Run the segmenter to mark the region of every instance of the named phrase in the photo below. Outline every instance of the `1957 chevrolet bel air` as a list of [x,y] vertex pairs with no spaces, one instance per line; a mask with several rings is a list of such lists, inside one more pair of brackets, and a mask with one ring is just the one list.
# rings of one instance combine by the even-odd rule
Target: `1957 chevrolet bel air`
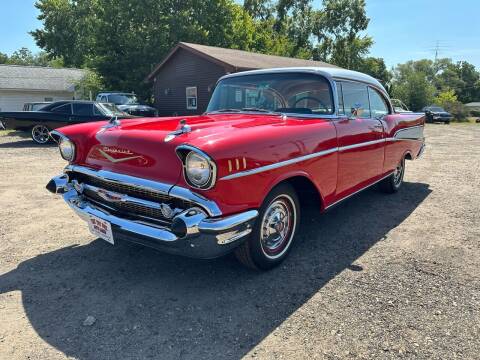
[[69,206],[85,220],[94,234],[112,243],[127,240],[172,253],[201,258],[213,258],[234,251],[240,261],[249,267],[267,269],[279,264],[287,255],[299,227],[302,204],[306,201],[314,201],[322,212],[377,182],[386,193],[397,192],[402,184],[406,160],[417,159],[424,150],[424,114],[395,113],[385,90],[380,83],[368,75],[338,68],[286,68],[243,72],[225,76],[219,80],[205,114],[201,116],[118,120],[74,125],[58,129],[50,134],[58,143],[62,157],[69,162],[62,175],[52,179],[47,186],[50,191],[61,194]]

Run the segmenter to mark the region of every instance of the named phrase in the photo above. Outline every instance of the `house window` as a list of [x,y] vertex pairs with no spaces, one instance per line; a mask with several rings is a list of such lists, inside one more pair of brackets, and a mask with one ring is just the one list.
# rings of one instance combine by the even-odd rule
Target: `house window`
[[44,100],[46,102],[53,102],[53,98],[51,97],[45,97]]
[[186,87],[186,105],[188,110],[196,110],[197,108],[197,87]]

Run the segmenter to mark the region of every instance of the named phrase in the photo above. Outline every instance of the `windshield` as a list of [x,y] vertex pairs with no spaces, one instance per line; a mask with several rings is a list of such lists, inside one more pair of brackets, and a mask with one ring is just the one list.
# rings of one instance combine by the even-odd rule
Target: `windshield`
[[103,111],[106,116],[123,116],[128,115],[128,114],[120,110],[115,104],[109,103],[99,103],[98,105]]
[[108,101],[117,105],[123,105],[138,104],[138,100],[136,96],[133,94],[114,94],[108,96]]
[[250,111],[304,114],[332,114],[334,110],[332,95],[329,83],[324,77],[309,73],[297,73],[276,73],[247,75],[228,78],[220,81],[213,94],[206,112],[231,112]]

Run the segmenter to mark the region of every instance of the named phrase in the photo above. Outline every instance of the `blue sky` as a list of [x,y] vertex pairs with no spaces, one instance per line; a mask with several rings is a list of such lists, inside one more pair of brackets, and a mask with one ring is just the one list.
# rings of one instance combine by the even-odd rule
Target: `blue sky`
[[[367,33],[374,38],[375,43],[371,50],[371,55],[384,58],[389,67],[411,59],[434,58],[433,50],[438,40],[441,47],[440,56],[453,58],[455,60],[468,60],[480,70],[480,0],[367,0],[367,13],[371,20]],[[28,31],[38,28],[41,24],[36,18],[38,13],[34,6],[34,0],[2,0],[0,16],[0,51],[9,54],[21,47],[26,47],[34,51],[39,51]],[[322,0],[315,0],[314,4],[319,5]]]

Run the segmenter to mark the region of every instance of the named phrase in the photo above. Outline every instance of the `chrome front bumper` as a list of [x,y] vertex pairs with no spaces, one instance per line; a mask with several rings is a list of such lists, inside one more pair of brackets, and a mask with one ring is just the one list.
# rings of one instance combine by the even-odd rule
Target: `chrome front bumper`
[[[137,220],[131,220],[117,216],[89,201],[69,182],[66,174],[54,178],[48,183],[47,188],[52,193],[61,194],[66,202],[83,220],[88,221],[91,215],[110,222],[115,242],[126,241],[137,243],[170,253],[197,258],[213,258],[221,256],[229,252],[242,243],[251,232],[255,220],[258,215],[258,211],[252,210],[224,217],[211,217],[199,208],[188,209],[175,216],[172,220],[172,226],[161,226]],[[179,231],[174,231],[174,226],[181,227],[182,236],[178,235]]]

